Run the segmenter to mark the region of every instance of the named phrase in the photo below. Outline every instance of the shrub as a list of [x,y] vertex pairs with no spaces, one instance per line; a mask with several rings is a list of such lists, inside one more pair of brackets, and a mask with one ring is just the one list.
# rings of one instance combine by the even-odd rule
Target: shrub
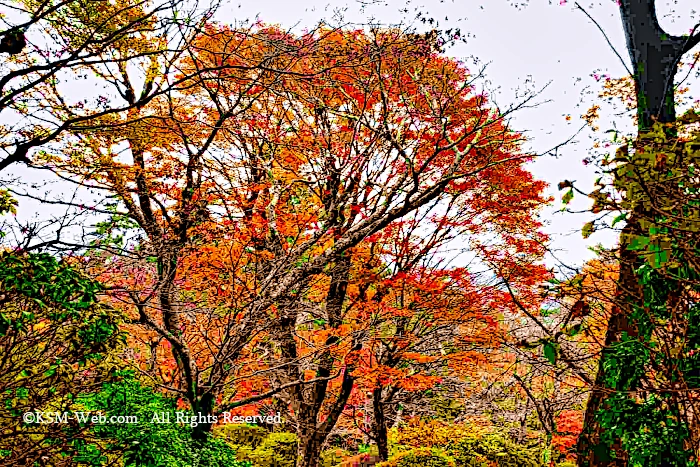
[[495,462],[500,467],[541,467],[542,464],[540,460],[541,454],[540,450],[536,448],[530,448],[518,444],[508,439],[506,435],[498,433],[487,433],[478,437],[466,437],[450,444],[449,451],[455,457],[458,467],[487,467]]
[[76,438],[73,444],[76,454],[74,460],[82,465],[101,466],[111,457],[120,456],[124,467],[251,467],[250,463],[238,461],[235,449],[220,439],[211,437],[204,442],[197,442],[192,437],[192,426],[173,423],[150,423],[154,413],[169,413],[171,420],[175,420],[176,400],[159,393],[135,380],[132,372],[123,372],[121,381],[104,384],[100,392],[79,397],[80,404],[84,410],[103,413],[107,417],[117,415],[136,416],[140,423],[133,424],[94,424],[85,433],[85,438]]
[[263,439],[257,447],[238,445],[232,447],[236,449],[239,461],[249,461],[253,467],[295,467],[297,454],[298,440],[295,434],[291,433],[271,433]]
[[344,449],[338,448],[333,448],[326,450],[321,453],[321,467],[336,467],[349,457],[353,455],[352,453]]
[[379,463],[374,467],[456,467],[455,460],[450,456],[446,454],[443,450],[436,448],[418,448],[407,451],[401,453],[386,462]]
[[257,448],[268,435],[268,431],[261,427],[253,425],[237,424],[227,424],[218,426],[213,429],[214,435],[221,438],[231,445],[237,445],[250,446],[253,448]]
[[450,441],[462,438],[471,434],[479,434],[486,431],[478,427],[469,426],[469,428],[460,424],[450,424],[442,421],[434,420],[427,422],[416,418],[411,420],[399,429],[392,429],[390,432],[390,439],[393,444],[416,448],[422,447],[443,446],[447,445]]
[[488,467],[494,463],[500,467],[541,467],[541,449],[524,446],[513,442],[507,434],[493,431],[477,424],[472,425],[462,424],[450,424],[434,420],[427,422],[418,419],[414,419],[397,431],[393,429],[390,436],[391,442],[390,456],[395,460],[416,448],[441,448],[456,461],[457,467]]

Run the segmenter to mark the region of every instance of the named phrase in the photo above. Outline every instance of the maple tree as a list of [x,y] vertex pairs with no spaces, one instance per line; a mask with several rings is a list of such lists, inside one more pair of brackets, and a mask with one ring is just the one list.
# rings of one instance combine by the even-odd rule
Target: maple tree
[[[467,90],[440,83],[439,90],[458,88],[456,93],[442,96],[444,110],[434,107],[430,109],[420,108],[421,100],[410,102],[412,87],[410,81],[404,89],[401,82],[405,79],[402,71],[414,72],[419,66],[423,68],[419,76],[432,77],[425,56],[411,57],[411,47],[402,42],[402,48],[388,46],[391,54],[378,57],[375,73],[369,74],[369,78],[376,76],[375,87],[371,87],[362,80],[354,81],[352,75],[329,73],[328,84],[319,89],[345,90],[343,98],[336,104],[327,101],[336,96],[317,96],[310,93],[301,95],[314,106],[310,109],[317,115],[313,127],[307,130],[320,144],[322,150],[328,147],[330,154],[316,163],[314,178],[328,181],[316,194],[318,206],[314,212],[327,215],[316,218],[324,221],[322,233],[328,233],[327,242],[319,256],[305,259],[297,273],[327,255],[331,261],[321,278],[310,276],[302,277],[291,291],[293,295],[278,304],[279,313],[284,317],[270,332],[271,337],[279,343],[281,350],[277,364],[282,363],[284,369],[277,377],[281,384],[289,384],[297,380],[310,370],[322,378],[312,384],[290,387],[281,394],[292,407],[300,442],[300,460],[312,466],[323,442],[339,418],[344,407],[351,398],[354,382],[362,377],[362,360],[366,349],[363,340],[368,331],[366,327],[368,319],[372,324],[372,313],[378,314],[372,309],[382,293],[374,292],[370,298],[369,289],[371,283],[365,282],[356,293],[353,289],[353,278],[363,276],[360,271],[355,272],[355,261],[376,267],[376,261],[369,261],[365,256],[367,247],[359,250],[360,246],[350,249],[338,248],[369,221],[388,225],[380,231],[381,225],[367,230],[367,241],[376,243],[375,232],[387,232],[398,225],[390,222],[402,215],[425,204],[414,207],[405,205],[411,202],[411,197],[397,200],[394,211],[382,209],[380,191],[373,186],[373,180],[386,179],[383,185],[388,185],[388,202],[401,195],[400,186],[392,186],[392,182],[408,183],[408,189],[416,194],[416,198],[425,197],[425,202],[444,203],[451,198],[438,197],[433,189],[441,183],[435,185],[426,180],[432,170],[439,171],[441,167],[438,163],[455,163],[454,155],[443,162],[440,154],[435,154],[432,138],[439,138],[447,133],[448,128],[441,128],[433,133],[430,124],[439,118],[445,120],[448,126],[456,116],[450,112],[453,104],[457,109],[458,96]],[[455,204],[460,204],[459,195],[466,192],[470,187],[498,190],[492,193],[491,202],[495,199],[512,187],[501,173],[512,174],[509,161],[513,154],[503,154],[507,160],[501,159],[494,169],[478,165],[479,151],[475,151],[474,157],[456,161],[466,164],[477,164],[476,173],[468,179],[451,184],[451,177],[442,178],[447,188],[447,195],[453,197]],[[365,156],[362,152],[354,157],[344,140],[343,129],[354,136],[369,133],[366,138],[371,143],[377,141],[396,151],[398,167],[392,167],[393,158],[391,153],[386,155],[392,159]],[[498,160],[498,151],[511,147],[500,136],[504,128],[498,125],[500,117],[491,122],[478,115],[476,125],[482,118],[485,130],[497,130],[499,135],[495,149],[493,140],[485,140],[486,152],[484,162]],[[542,200],[538,198],[536,184],[526,184],[523,191],[531,190],[520,205],[513,211],[511,221],[524,212],[535,208]],[[312,320],[320,318],[320,326],[326,325],[331,334],[317,332],[308,335],[304,332],[303,339],[294,339],[295,334],[303,337],[298,327],[300,322]],[[470,199],[465,204],[464,219],[472,218],[503,205],[500,200],[481,211],[478,200]],[[412,135],[411,125],[405,130],[399,127],[396,137],[390,133],[397,116],[401,121],[413,117],[416,126],[421,125],[428,130]],[[315,303],[306,313],[299,313],[299,297],[308,296],[311,302],[317,302],[318,293],[314,288],[323,284],[321,296],[326,307],[320,309]],[[441,230],[450,227],[476,230],[475,223],[468,220],[453,224],[449,222],[449,216],[440,217],[442,225],[434,218],[439,227],[436,235],[439,239]],[[406,380],[407,385],[417,384],[416,390],[431,379],[417,375]],[[324,379],[333,375],[335,369],[343,371],[342,380],[329,383]],[[272,242],[268,248],[276,256],[283,254],[285,248]],[[417,219],[427,220],[430,215],[429,211],[406,223],[416,228],[418,224]],[[427,257],[435,244],[426,243],[412,248],[426,248],[422,251]],[[415,274],[417,270],[394,271],[398,277]],[[311,366],[301,358],[307,355],[316,357],[316,364]],[[382,113],[377,116],[369,110],[376,101],[375,107],[380,107]],[[386,102],[392,98],[401,98],[394,109]],[[411,103],[424,112],[411,115]],[[428,141],[430,152],[421,154],[427,149],[417,137]],[[327,53],[340,47],[329,41]],[[281,228],[280,217],[268,218],[268,223],[272,220]],[[449,69],[443,61],[439,65],[444,75]],[[396,245],[409,251],[413,246],[409,243]],[[372,120],[365,123],[362,116],[370,113]],[[503,187],[488,181],[490,177],[507,187]],[[343,368],[343,352],[350,352]],[[392,69],[392,74],[380,74],[383,69]],[[414,169],[418,162],[423,162],[423,168],[419,170]],[[391,39],[390,33],[378,38],[384,40]],[[363,69],[358,67],[359,72],[352,70],[362,78]],[[292,249],[298,242],[293,236],[291,241]],[[346,124],[335,131],[334,124]],[[316,234],[320,238],[316,242],[324,241],[323,236]],[[348,126],[355,120],[355,129]],[[398,55],[403,63],[394,61]],[[369,126],[376,121],[377,129]],[[409,153],[419,160],[411,160]],[[455,173],[453,178],[464,178]],[[402,104],[410,110],[405,113]],[[290,198],[292,206],[297,200]],[[356,151],[367,150],[361,146]],[[522,162],[523,156],[515,156]],[[334,327],[341,335],[335,335]],[[437,60],[433,55],[431,64]],[[437,278],[432,278],[435,287]],[[387,299],[395,298],[390,293]],[[436,111],[446,113],[434,115]],[[428,192],[421,194],[421,188]],[[383,370],[387,368],[379,368],[372,371]],[[448,136],[458,137],[459,133]],[[381,40],[373,39],[382,45]],[[298,197],[307,200],[308,196]],[[520,164],[513,163],[514,168]],[[408,175],[404,172],[408,167]]]
[[[528,221],[542,202],[542,183],[533,181],[522,165],[533,157],[520,151],[521,137],[507,129],[507,114],[488,107],[486,96],[473,93],[472,77],[460,63],[439,56],[430,40],[396,30],[344,31],[323,28],[299,37],[263,25],[249,33],[213,24],[205,27],[177,68],[183,86],[121,114],[94,119],[94,128],[74,132],[81,137],[42,157],[55,170],[111,192],[121,206],[92,209],[110,215],[112,220],[101,224],[89,254],[89,268],[109,286],[111,302],[132,316],[130,339],[143,354],[133,353],[136,368],[166,389],[181,395],[195,413],[216,414],[275,396],[286,402],[300,441],[299,460],[312,466],[353,392],[367,335],[367,322],[378,297],[371,280],[384,260],[371,251],[378,235],[401,224],[403,218],[423,209],[441,233],[450,230],[496,235],[504,243],[480,248],[491,262],[514,263],[511,257],[534,252],[523,239],[539,224]],[[458,206],[459,223],[433,211]],[[120,239],[118,233],[135,229],[139,238],[129,244]],[[434,287],[446,275],[439,273],[420,287]],[[120,144],[128,145],[128,158],[119,157]],[[426,258],[440,242],[424,245]],[[194,436],[205,436],[210,427],[205,423]],[[419,271],[414,265],[401,273],[413,275]],[[390,292],[382,301],[394,300],[397,291]]]
[[[499,348],[506,331],[499,323],[499,314],[510,311],[502,292],[467,268],[444,267],[444,260],[434,259],[435,255],[465,234],[476,234],[492,222],[491,228],[504,229],[505,247],[513,250],[499,258],[506,268],[512,269],[514,256],[523,255],[531,262],[541,257],[543,236],[530,236],[540,226],[530,210],[531,206],[545,201],[537,187],[540,181],[520,184],[519,189],[499,186],[499,194],[520,202],[482,205],[478,202],[466,204],[455,201],[453,208],[432,217],[423,212],[391,225],[372,241],[375,254],[384,258],[388,275],[375,283],[377,291],[372,298],[374,310],[371,319],[372,336],[366,342],[360,356],[361,376],[357,382],[357,395],[371,394],[372,418],[370,438],[378,443],[380,457],[386,461],[388,454],[387,430],[389,419],[397,416],[399,406],[424,403],[428,396],[421,392],[429,389],[450,398],[463,398],[468,394],[455,390],[464,378],[475,380],[497,368],[494,349]],[[539,274],[546,274],[544,268],[528,263],[527,276],[513,280],[520,287],[526,286]],[[472,249],[486,251],[495,246],[472,240]],[[351,407],[360,403],[351,396]],[[489,237],[489,242],[497,241],[495,237]]]
[[[154,68],[172,66],[171,62],[182,53],[201,20],[196,11],[188,12],[181,1],[157,2],[72,0],[55,2],[10,0],[1,4],[0,20],[7,26],[0,34],[0,67],[0,113],[2,120],[0,127],[0,171],[15,163],[42,165],[36,157],[38,148],[62,144],[77,128],[94,127],[94,119],[144,105],[170,84],[155,79]],[[47,245],[39,235],[40,227],[20,226],[22,241],[2,253],[3,261],[2,342],[3,354],[2,382],[4,401],[3,464],[21,465],[37,462],[58,465],[70,464],[84,441],[84,427],[22,423],[21,411],[75,409],[76,394],[92,391],[110,377],[108,361],[118,344],[116,324],[122,316],[97,299],[101,285],[89,280],[70,254],[58,258],[35,251]],[[100,89],[86,86],[96,94],[81,93],[77,98],[70,88],[72,83],[100,81],[114,83],[116,94],[100,93]],[[7,190],[1,190],[3,212],[15,209],[16,202]],[[142,88],[134,90],[128,76],[142,72]],[[51,223],[61,233],[69,216]],[[3,237],[9,233],[9,222],[3,222]],[[203,14],[204,19],[213,11],[215,4]],[[178,19],[178,11],[190,13]]]

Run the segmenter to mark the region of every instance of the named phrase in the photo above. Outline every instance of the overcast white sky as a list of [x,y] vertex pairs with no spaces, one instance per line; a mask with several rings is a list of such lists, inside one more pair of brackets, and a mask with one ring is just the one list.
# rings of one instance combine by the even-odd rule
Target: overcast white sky
[[[540,89],[550,83],[536,101],[549,101],[538,106],[517,112],[512,121],[513,129],[525,132],[530,139],[528,150],[541,154],[573,136],[583,123],[579,118],[594,101],[601,87],[594,74],[619,78],[626,74],[624,67],[596,26],[571,1],[551,0],[532,0],[523,5],[512,0],[423,0],[419,3],[390,0],[364,7],[358,0],[307,0],[303,1],[277,0],[257,0],[224,5],[215,19],[227,24],[259,17],[263,22],[280,24],[286,28],[313,28],[322,18],[331,19],[336,11],[342,11],[345,22],[367,23],[370,18],[385,24],[413,22],[417,8],[440,20],[440,29],[459,27],[468,42],[454,46],[446,52],[459,58],[473,56],[488,64],[486,72],[492,99],[503,109],[518,101],[518,91]],[[586,248],[596,243],[613,246],[618,234],[610,231],[595,232],[588,240],[581,239],[580,228],[589,218],[584,214],[558,213],[561,195],[555,187],[563,179],[575,180],[582,190],[590,191],[596,176],[593,168],[584,166],[582,161],[592,149],[591,131],[586,127],[573,142],[560,150],[558,158],[544,156],[530,166],[535,176],[550,183],[550,191],[556,198],[555,205],[542,216],[549,221],[546,230],[552,237],[558,258],[573,266],[595,255]],[[679,35],[688,32],[699,18],[693,7],[700,9],[698,0],[677,0],[673,2],[657,2],[658,19],[668,32]],[[605,31],[612,44],[629,65],[618,9],[615,0],[604,0],[596,2],[582,2],[583,6]],[[614,118],[617,129],[632,131],[630,116],[613,117],[611,107],[602,106],[601,130],[609,129]],[[588,199],[577,196],[571,204],[572,209],[585,210],[590,204]],[[695,98],[700,98],[698,79],[691,78]],[[20,209],[32,211],[35,203],[23,202]],[[35,172],[28,175],[32,178],[41,177]],[[564,117],[569,114],[573,117],[569,123]]]
[[[512,120],[514,129],[525,132],[531,138],[528,149],[541,154],[573,136],[583,123],[580,117],[595,101],[602,84],[594,76],[608,75],[614,79],[627,75],[624,67],[594,23],[571,1],[551,0],[531,0],[527,3],[508,0],[430,0],[415,1],[388,0],[371,5],[354,0],[308,0],[301,2],[278,0],[257,0],[224,6],[217,19],[226,23],[259,17],[263,22],[280,24],[287,28],[313,27],[320,19],[332,17],[335,11],[341,11],[347,22],[366,23],[370,17],[379,22],[392,24],[414,20],[416,7],[439,20],[441,29],[459,27],[463,35],[469,35],[466,44],[459,44],[448,50],[448,54],[459,57],[475,56],[489,65],[486,72],[495,101],[503,108],[518,101],[517,90],[540,89],[550,83],[537,101],[547,101],[536,108],[519,111]],[[575,180],[583,191],[590,191],[596,176],[594,169],[581,163],[593,146],[592,132],[586,127],[573,142],[559,151],[560,157],[544,156],[531,165],[534,176],[550,182],[550,191],[558,199],[543,217],[549,221],[546,230],[552,237],[558,258],[570,265],[578,265],[595,255],[587,247],[598,243],[613,247],[617,239],[617,232],[599,231],[585,241],[580,234],[581,226],[590,219],[586,214],[557,213],[561,206],[557,183],[565,179]],[[581,5],[597,22],[630,68],[618,7],[615,0],[604,0],[596,2],[580,1]],[[657,12],[661,26],[674,35],[687,34],[699,18],[697,0],[678,0],[671,2],[657,1]],[[619,130],[630,131],[634,128],[629,116],[614,116],[612,107],[601,106],[600,130],[611,128],[613,119]],[[589,199],[577,195],[570,206],[575,210],[583,210],[590,206]],[[700,98],[696,79],[693,95]],[[568,113],[573,117],[569,123],[565,118]]]

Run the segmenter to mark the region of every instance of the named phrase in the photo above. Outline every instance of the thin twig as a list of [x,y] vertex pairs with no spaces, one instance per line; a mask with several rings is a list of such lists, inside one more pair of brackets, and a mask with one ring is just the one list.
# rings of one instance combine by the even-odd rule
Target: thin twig
[[605,32],[596,20],[592,18],[592,16],[576,1],[575,6],[583,12],[597,27],[603,35],[607,42],[610,47],[620,60],[625,68],[629,75],[633,76],[633,73],[629,69],[624,61],[620,55],[612,44]]

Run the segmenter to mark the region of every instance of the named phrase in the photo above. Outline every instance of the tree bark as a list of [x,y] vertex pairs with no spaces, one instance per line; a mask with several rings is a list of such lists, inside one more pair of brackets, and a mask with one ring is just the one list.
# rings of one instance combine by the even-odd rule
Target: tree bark
[[[579,438],[577,447],[578,455],[578,465],[591,467],[604,466],[611,467],[626,466],[625,456],[620,447],[620,442],[616,443],[616,460],[609,458],[610,453],[605,447],[600,445],[600,438],[602,430],[597,420],[596,413],[601,409],[610,393],[606,391],[606,374],[603,362],[612,345],[620,340],[623,330],[633,336],[637,334],[627,318],[628,308],[617,300],[638,298],[640,293],[637,279],[634,270],[636,265],[637,257],[634,251],[626,250],[627,242],[621,242],[620,255],[620,272],[616,299],[608,325],[603,348],[595,381],[586,409],[584,420],[584,429]],[[639,231],[639,225],[631,218],[621,233],[623,237]]]
[[[655,120],[661,123],[673,123],[676,118],[674,99],[674,80],[681,57],[700,42],[700,33],[687,37],[670,36],[659,26],[655,9],[655,0],[621,0],[619,4],[629,55],[632,61],[638,110],[638,133],[650,130]],[[597,421],[596,413],[605,407],[605,402],[613,391],[606,391],[606,374],[603,362],[612,345],[620,340],[624,331],[633,336],[637,334],[635,327],[628,319],[631,304],[640,299],[641,293],[635,272],[641,261],[635,252],[627,250],[631,236],[641,233],[639,221],[648,215],[643,205],[631,213],[620,239],[620,270],[615,303],[607,329],[604,346],[595,380],[585,413],[584,428],[577,446],[579,467],[616,467],[626,465],[624,453],[619,440],[612,445],[618,459],[610,459],[607,447],[599,444],[602,430]]]
[[298,454],[297,467],[318,467],[319,463],[322,446],[325,441],[325,436],[317,430],[310,430],[300,438]]
[[297,467],[318,467],[319,463],[321,450],[325,439],[325,435],[317,429],[316,415],[307,410],[297,414],[297,436],[299,440],[297,459]]
[[[353,368],[348,365],[344,373],[340,391],[324,422],[318,423],[320,404],[310,404],[304,400],[296,404],[301,406],[297,412],[297,434],[299,439],[298,458],[298,467],[318,467],[320,463],[320,455],[322,446],[330,433],[335,426],[348,400],[354,384],[354,379],[351,375]],[[359,350],[356,343],[355,350]]]
[[633,67],[632,71],[634,75],[639,119],[637,128],[641,131],[651,128],[654,119],[664,123],[673,122],[676,117],[674,101],[674,78],[682,56],[700,42],[700,33],[690,37],[671,36],[659,26],[655,8],[655,0],[622,0],[619,2],[622,22],[626,38],[628,51]]
[[209,422],[211,416],[213,412],[214,404],[214,399],[211,392],[207,392],[198,399],[197,403],[193,408],[193,415],[197,417],[202,417],[205,421],[198,424],[193,430],[192,436],[194,440],[202,442],[206,440],[208,435],[212,428],[212,423]]
[[387,423],[382,400],[382,389],[380,387],[373,390],[373,412],[374,436],[376,439],[378,450],[378,454],[381,461],[387,461],[389,456],[388,447],[388,438]]

